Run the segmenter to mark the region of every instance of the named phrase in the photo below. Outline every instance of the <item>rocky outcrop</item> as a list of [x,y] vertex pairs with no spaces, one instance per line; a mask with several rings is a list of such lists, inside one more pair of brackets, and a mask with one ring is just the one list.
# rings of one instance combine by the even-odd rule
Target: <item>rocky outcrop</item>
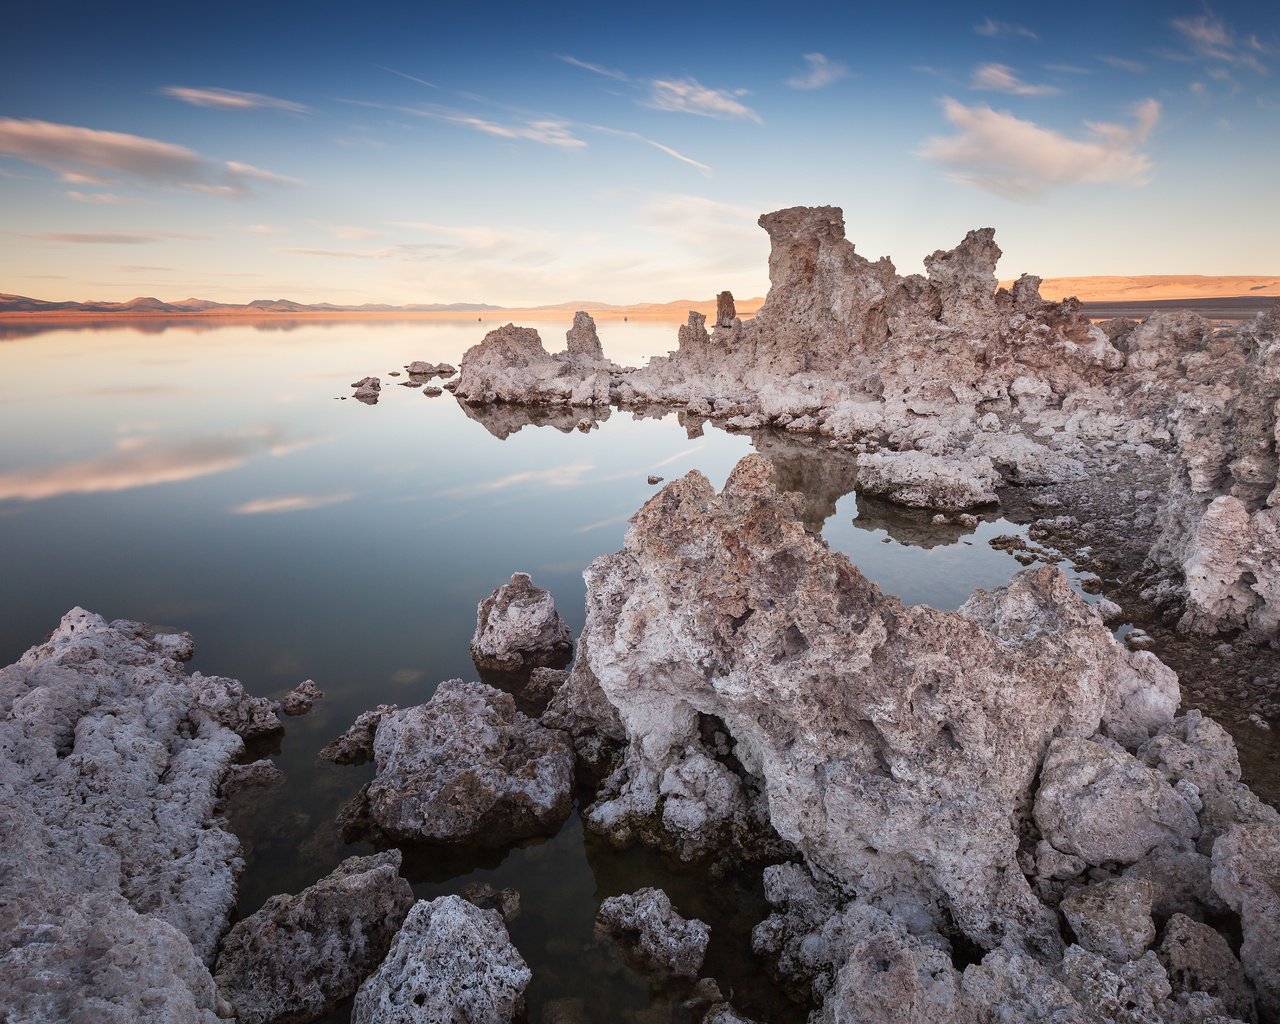
[[572,359],[594,363],[604,361],[604,355],[594,321],[584,310],[575,313],[573,322],[566,334],[566,353]]
[[309,713],[313,708],[315,701],[324,698],[324,693],[318,687],[313,680],[308,679],[300,683],[284,697],[280,703],[280,712],[288,716],[297,716]]
[[512,695],[481,683],[451,680],[441,683],[429,703],[388,712],[378,719],[372,743],[378,773],[365,792],[368,817],[377,832],[396,840],[443,844],[498,846],[523,838],[556,833],[572,807],[573,751],[564,733],[543,727],[517,710]]
[[232,680],[186,674],[179,660],[192,656],[190,636],[157,633],[135,622],[112,622],[76,607],[66,615],[49,639],[0,672],[0,916],[0,990],[8,1016],[26,1021],[101,1020],[214,1021],[226,1012],[208,970],[235,899],[236,879],[242,867],[239,844],[216,817],[220,786],[244,744],[226,722],[253,733],[264,720],[259,702]]
[[551,593],[534,585],[529,574],[519,572],[512,575],[510,582],[499,587],[478,606],[476,626],[471,643],[472,658],[479,669],[492,671],[511,672],[540,667],[563,667],[572,657],[572,635],[557,611]]
[[379,377],[367,376],[351,384],[354,390],[352,397],[365,404],[374,405],[378,402],[381,392],[381,383]]
[[356,992],[362,981],[381,963],[414,901],[411,887],[398,873],[401,857],[398,850],[372,856],[349,858],[325,878],[295,896],[273,895],[260,910],[237,923],[223,940],[214,978],[242,1024],[302,1023],[318,1019]]
[[732,327],[737,316],[733,294],[728,290],[718,293],[716,299],[717,307],[715,323],[715,327]]
[[523,1009],[523,993],[532,975],[510,939],[498,913],[480,909],[456,895],[416,903],[395,938],[390,952],[375,974],[362,985],[352,1006],[352,1024],[509,1024]]
[[481,343],[467,350],[463,357],[455,395],[461,401],[472,404],[524,402],[577,406],[609,406],[610,371],[619,369],[603,358],[592,317],[579,311],[567,336],[568,351],[553,355],[547,352],[536,330],[509,324],[490,332]]
[[996,502],[995,486],[1001,480],[989,457],[955,459],[932,455],[919,451],[896,453],[868,453],[858,456],[857,463],[859,488],[872,494],[885,496],[893,502],[911,507],[936,509],[948,512],[962,511]]
[[710,928],[699,919],[685,919],[675,911],[666,893],[661,889],[646,887],[635,892],[605,899],[601,904],[596,917],[596,935],[612,937],[620,943],[626,955],[643,970],[670,977],[696,978],[702,967],[710,937]]
[[[697,472],[665,487],[634,516],[623,551],[597,559],[588,570],[587,622],[573,671],[554,701],[580,744],[595,713],[603,735],[620,727],[626,743],[620,763],[583,816],[588,826],[617,842],[644,840],[689,857],[728,847],[748,852],[756,829],[791,847],[799,863],[766,869],[766,893],[779,911],[756,930],[755,948],[822,997],[822,1021],[1037,1019],[1183,1021],[1225,1016],[1256,991],[1264,1011],[1277,973],[1269,952],[1280,915],[1270,874],[1276,814],[1242,786],[1230,737],[1197,712],[1177,719],[1177,678],[1149,653],[1126,651],[1054,567],[1023,571],[1001,590],[977,593],[954,614],[905,604],[885,595],[802,525],[800,503],[776,490],[767,459],[752,455],[738,465],[718,495]],[[1242,916],[1244,995],[1222,993],[1223,961],[1208,938],[1202,974],[1179,952],[1177,991],[1156,949],[1169,913],[1212,918],[1225,904]]]

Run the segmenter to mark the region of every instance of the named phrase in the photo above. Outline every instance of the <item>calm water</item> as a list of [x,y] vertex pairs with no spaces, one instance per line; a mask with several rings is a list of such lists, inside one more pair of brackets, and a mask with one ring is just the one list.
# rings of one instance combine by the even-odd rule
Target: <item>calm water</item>
[[[478,601],[520,569],[550,590],[575,634],[583,621],[583,569],[595,556],[620,547],[628,518],[654,490],[645,477],[702,470],[718,488],[752,440],[712,429],[693,437],[675,417],[637,419],[616,411],[589,435],[570,429],[577,415],[537,427],[505,413],[473,419],[448,395],[430,399],[387,375],[413,359],[454,362],[494,324],[463,321],[199,327],[85,329],[0,335],[0,665],[43,638],[71,606],[192,631],[198,643],[194,669],[239,677],[252,693],[278,695],[309,676],[328,694],[309,717],[288,720],[285,735],[264,748],[288,775],[284,786],[238,799],[232,815],[247,849],[240,912],[251,913],[272,893],[301,889],[355,851],[334,836],[333,816],[373,772],[319,762],[315,753],[362,710],[382,702],[421,704],[443,678],[476,678],[467,652]],[[642,851],[618,853],[586,839],[576,814],[555,838],[485,855],[414,854],[404,868],[420,897],[432,897],[480,880],[521,890],[524,910],[510,930],[534,972],[529,1015],[536,1023],[550,1000],[583,998],[589,1019],[682,1020],[678,994],[656,989],[590,940],[599,899],[647,884],[663,885],[683,913],[708,920],[714,931],[707,969],[746,1012],[778,1022],[805,1017],[771,985],[749,951],[749,928],[766,913],[754,877],[710,885]],[[860,517],[848,464],[819,456],[788,438],[760,439],[787,487],[804,493],[807,519],[889,593],[953,609],[976,588],[1000,585],[1022,566],[986,541],[1018,529],[998,519],[962,535],[867,503]],[[607,355],[632,364],[675,347],[675,324],[609,323],[600,328]],[[383,397],[376,407],[340,399],[366,373],[383,377]],[[561,348],[566,322],[538,326],[549,349]]]

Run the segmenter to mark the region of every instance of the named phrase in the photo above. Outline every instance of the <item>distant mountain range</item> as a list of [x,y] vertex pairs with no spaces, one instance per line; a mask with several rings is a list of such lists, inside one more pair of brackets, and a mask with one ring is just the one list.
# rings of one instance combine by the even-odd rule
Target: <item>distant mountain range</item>
[[386,304],[338,305],[330,303],[306,304],[287,299],[260,299],[244,304],[224,303],[206,299],[190,298],[174,302],[166,302],[153,297],[139,297],[123,302],[95,301],[49,301],[23,296],[0,293],[0,313],[69,312],[144,314],[159,313],[203,313],[212,311],[253,313],[354,312],[478,312],[499,310],[503,307],[480,303],[420,304],[397,306]]

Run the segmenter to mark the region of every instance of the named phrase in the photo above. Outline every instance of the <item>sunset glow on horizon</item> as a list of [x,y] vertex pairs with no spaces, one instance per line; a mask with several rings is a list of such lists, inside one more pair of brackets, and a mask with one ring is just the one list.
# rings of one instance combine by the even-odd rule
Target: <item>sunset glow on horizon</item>
[[227,301],[544,304],[581,299],[620,303],[766,291],[768,245],[755,217],[786,205],[842,205],[851,241],[871,260],[888,254],[901,272],[918,271],[925,254],[955,245],[970,228],[991,225],[1005,254],[999,275],[1280,274],[1274,189],[1280,154],[1280,15],[1259,5],[1237,3],[1036,9],[1004,3],[982,8],[932,4],[897,10],[840,5],[736,6],[730,15],[699,6],[649,5],[632,13],[595,7],[233,4],[206,12],[148,3],[112,8],[27,5],[8,15],[0,77],[0,292],[57,300],[199,297]]

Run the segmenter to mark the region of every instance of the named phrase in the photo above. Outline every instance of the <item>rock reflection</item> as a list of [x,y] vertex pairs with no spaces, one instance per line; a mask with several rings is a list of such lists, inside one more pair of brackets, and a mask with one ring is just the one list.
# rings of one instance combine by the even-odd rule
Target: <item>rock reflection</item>
[[977,525],[985,520],[976,516],[973,525],[965,525],[959,522],[934,523],[935,512],[931,510],[905,508],[882,498],[860,493],[857,499],[857,515],[852,522],[855,527],[868,531],[883,531],[898,544],[926,549],[953,545],[975,532]]
[[800,493],[804,501],[802,517],[806,529],[812,532],[821,532],[823,525],[835,512],[837,501],[855,490],[857,468],[853,456],[845,452],[817,448],[812,442],[769,431],[752,434],[752,445],[772,463],[776,483],[780,491]]
[[459,400],[458,404],[467,417],[482,425],[494,437],[504,440],[527,426],[550,427],[562,433],[569,433],[576,429],[589,430],[608,419],[612,410],[608,407],[579,408],[559,406],[524,406],[501,404],[482,406],[467,405]]

